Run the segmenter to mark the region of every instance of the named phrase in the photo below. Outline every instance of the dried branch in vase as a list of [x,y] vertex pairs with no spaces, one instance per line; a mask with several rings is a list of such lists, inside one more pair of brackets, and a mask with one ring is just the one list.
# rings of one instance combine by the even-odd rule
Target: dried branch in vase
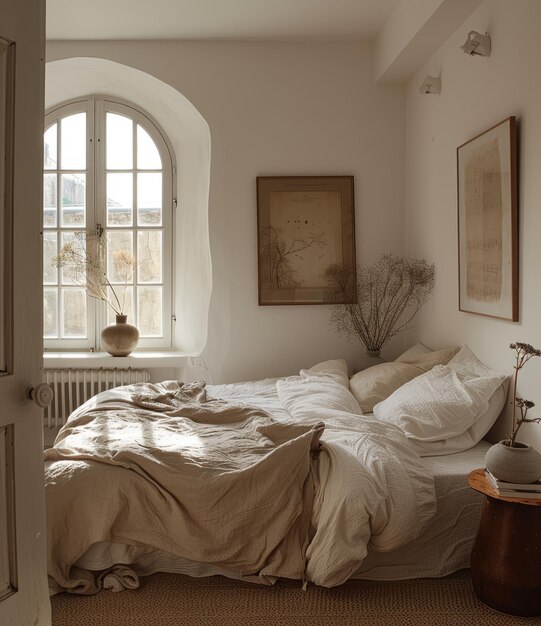
[[[118,315],[125,315],[125,299],[126,287],[131,277],[135,263],[134,257],[127,250],[116,250],[111,254],[115,277],[121,277],[115,286],[111,283],[107,275],[107,264],[105,247],[98,233],[79,231],[74,233],[73,240],[65,244],[58,255],[52,259],[52,264],[58,268],[63,268],[64,277],[79,285],[85,287],[89,296],[104,302]],[[122,300],[118,297],[117,289],[122,288],[123,293]]]
[[356,284],[352,271],[339,264],[333,264],[326,269],[325,278],[333,289],[333,295],[340,294],[347,303],[334,306],[331,315],[330,323],[340,332],[359,339],[365,346],[368,351],[377,352],[394,336],[407,328],[415,316],[428,299],[434,286],[435,274],[434,264],[429,264],[424,260],[396,256],[391,254],[383,254],[378,262],[365,268],[358,268]]

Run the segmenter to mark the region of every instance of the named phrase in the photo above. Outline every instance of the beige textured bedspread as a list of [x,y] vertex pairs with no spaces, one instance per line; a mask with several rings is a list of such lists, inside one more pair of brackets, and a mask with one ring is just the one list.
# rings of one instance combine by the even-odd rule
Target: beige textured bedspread
[[50,462],[47,473],[47,496],[49,573],[60,586],[77,593],[94,593],[100,589],[100,577],[72,565],[95,542],[105,541],[153,547],[198,562],[216,563],[238,575],[271,582],[277,577],[303,578],[313,491],[312,464],[324,425],[278,422],[263,410],[220,400],[206,400],[203,382],[185,385],[172,381],[127,387],[122,399],[113,393],[110,403],[102,398],[98,406],[87,403],[74,413],[59,435],[53,448],[45,452],[45,460]]

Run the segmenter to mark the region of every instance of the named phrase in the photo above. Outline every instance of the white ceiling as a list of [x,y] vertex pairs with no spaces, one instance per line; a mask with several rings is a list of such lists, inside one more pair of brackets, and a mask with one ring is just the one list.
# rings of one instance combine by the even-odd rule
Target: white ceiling
[[141,39],[298,40],[373,40],[398,0],[47,0],[47,39]]

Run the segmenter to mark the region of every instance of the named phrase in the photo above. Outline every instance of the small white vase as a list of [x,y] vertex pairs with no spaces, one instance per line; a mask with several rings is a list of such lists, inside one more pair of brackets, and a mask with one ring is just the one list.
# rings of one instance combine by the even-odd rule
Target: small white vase
[[368,357],[367,362],[368,360],[368,366],[371,366],[379,364],[384,362],[384,360],[381,356],[381,352],[378,350],[366,350],[366,356]]
[[384,362],[384,359],[380,356],[380,351],[366,350],[361,362],[360,370],[364,370],[380,364]]
[[521,483],[533,483],[541,477],[541,455],[531,445],[518,442],[515,442],[515,446],[510,447],[507,440],[503,440],[492,446],[488,451],[485,458],[485,466],[497,479],[508,482]]
[[102,344],[106,351],[113,356],[128,356],[134,350],[137,345],[139,337],[139,331],[135,326],[128,324],[126,315],[116,315],[116,324],[110,325],[104,328],[101,333]]
[[375,358],[379,358],[381,354],[380,351],[381,350],[366,350],[366,352],[367,356]]

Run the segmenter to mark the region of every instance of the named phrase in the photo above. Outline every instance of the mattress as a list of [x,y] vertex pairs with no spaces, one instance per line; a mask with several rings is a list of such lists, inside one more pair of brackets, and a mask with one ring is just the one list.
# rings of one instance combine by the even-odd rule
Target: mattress
[[417,539],[391,552],[383,553],[370,550],[355,578],[378,580],[396,580],[427,577],[441,577],[461,569],[469,567],[471,552],[479,524],[483,496],[469,487],[467,481],[468,474],[475,468],[484,467],[484,457],[491,444],[483,440],[467,451],[451,455],[422,458],[423,463],[427,468],[427,472],[434,476],[438,510]]
[[[378,552],[371,548],[361,567],[353,577],[374,580],[395,580],[426,577],[440,577],[469,566],[470,556],[479,521],[483,496],[468,487],[467,477],[471,470],[484,466],[484,457],[490,444],[483,441],[468,451],[446,456],[426,457],[422,460],[428,474],[434,477],[437,502],[437,511],[417,539],[396,550],[388,552]],[[117,543],[99,542],[90,547],[77,562],[76,566],[95,571],[106,570],[117,564],[127,564],[137,575],[147,575],[157,572],[179,573],[197,577],[215,575],[232,576],[229,572],[211,564],[197,563],[145,546],[126,545]],[[279,401],[276,392],[276,379],[268,379],[264,381],[208,386],[208,397],[224,398],[260,407],[272,413],[277,420],[289,416]]]

